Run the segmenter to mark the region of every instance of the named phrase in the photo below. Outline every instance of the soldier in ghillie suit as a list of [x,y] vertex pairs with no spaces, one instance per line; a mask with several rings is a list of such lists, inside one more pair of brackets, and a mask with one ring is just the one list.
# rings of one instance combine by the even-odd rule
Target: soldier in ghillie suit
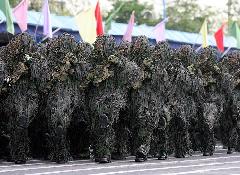
[[[48,159],[61,163],[67,162],[71,157],[69,153],[69,142],[67,139],[67,130],[70,124],[72,114],[75,109],[85,103],[85,95],[84,90],[87,85],[86,77],[87,73],[90,68],[85,57],[81,57],[81,50],[78,51],[79,45],[77,44],[72,36],[65,34],[53,39],[41,46],[41,50],[33,56],[36,57],[36,61],[32,65],[32,75],[39,83],[39,91],[44,97],[40,104],[45,106],[40,109],[44,109],[40,115],[43,115],[47,122],[47,132],[45,133],[45,137],[48,147],[47,149],[48,153]],[[85,48],[87,52],[87,47],[85,47]]]
[[229,104],[231,96],[231,91],[230,86],[224,84],[225,78],[220,63],[217,62],[217,53],[215,49],[211,48],[206,48],[200,51],[198,56],[196,68],[201,72],[202,76],[204,91],[206,92],[202,92],[203,101],[202,102],[202,106],[199,111],[199,115],[198,116],[200,120],[196,128],[199,130],[198,138],[201,144],[201,150],[203,151],[203,155],[212,155],[214,150],[215,143],[214,134],[214,128],[224,115],[224,112],[226,112],[226,104]]
[[[171,119],[169,123],[169,137],[170,153],[172,150],[175,154],[175,157],[180,158],[184,157],[188,154],[191,155],[191,150],[192,144],[190,138],[197,132],[193,125],[196,126],[201,123],[206,124],[206,129],[208,125],[208,121],[204,121],[203,113],[201,114],[203,106],[202,105],[204,97],[204,90],[201,77],[201,72],[198,72],[198,68],[197,68],[195,63],[197,56],[193,49],[189,46],[182,46],[176,51],[172,60],[172,64],[167,70],[169,74],[172,87],[170,91],[169,102],[171,105]],[[211,135],[211,139],[209,137],[205,138],[207,144],[212,139],[213,133],[209,131],[204,129],[202,134]],[[203,150],[204,154],[207,154],[208,149],[204,146]]]
[[174,151],[175,157],[180,158],[184,158],[189,152],[191,145],[189,138],[189,118],[195,114],[195,104],[192,98],[188,95],[191,90],[192,86],[192,80],[189,71],[182,64],[180,59],[176,53],[174,58],[170,61],[173,63],[167,69],[170,79],[171,85],[170,94],[168,98],[169,99],[170,109],[171,118],[169,124],[169,132],[168,130],[169,138],[169,142],[170,149],[169,147],[170,152]]
[[[6,94],[7,86],[5,77],[6,73],[6,65],[2,57],[0,56],[0,144],[0,159],[8,159],[10,151],[9,150],[9,143],[10,137],[8,129],[8,117],[5,115],[4,114],[3,106],[4,102],[5,97],[6,99]],[[0,55],[3,55],[2,54],[1,52],[5,49],[4,47],[0,47]]]
[[204,156],[212,155],[214,150],[214,130],[213,126],[214,124],[209,112],[215,112],[206,110],[207,104],[205,103],[206,97],[203,81],[203,77],[198,64],[197,63],[197,59],[198,61],[197,55],[191,47],[192,46],[181,46],[176,53],[178,59],[180,59],[184,67],[188,70],[191,81],[189,86],[191,89],[187,92],[188,98],[188,108],[186,109],[189,122],[189,131],[192,147],[195,150],[201,150]]
[[159,115],[154,117],[156,121],[157,119],[157,125],[155,125],[155,128],[152,134],[152,140],[151,144],[152,154],[153,154],[158,157],[159,160],[163,160],[167,158],[168,154],[168,136],[167,132],[170,119],[169,104],[169,99],[168,99],[170,91],[171,85],[169,74],[168,75],[167,68],[172,65],[171,64],[171,60],[173,55],[173,51],[172,50],[166,42],[162,42],[156,44],[152,55],[149,60],[151,73],[151,78],[150,76],[152,86],[150,87],[159,94],[159,101],[154,105],[158,105]]
[[[159,43],[155,48],[149,45],[148,38],[141,36],[134,40],[131,50],[131,54],[130,59],[136,62],[141,68],[144,72],[144,79],[141,86],[136,89],[132,89],[129,98],[130,107],[129,110],[130,110],[129,114],[131,117],[132,144],[133,150],[136,157],[135,161],[139,162],[147,160],[147,156],[150,150],[150,146],[153,130],[157,128],[158,124],[163,123],[163,132],[165,132],[167,119],[165,118],[163,109],[165,104],[167,95],[168,83],[168,75],[164,67],[166,65],[169,55],[171,55],[171,51],[166,43]],[[158,138],[160,143],[162,139],[163,142],[158,144],[159,154],[159,158],[166,157],[167,156],[166,151],[166,138],[162,138]]]
[[101,163],[105,163],[110,162],[113,149],[115,133],[113,128],[113,124],[119,120],[119,114],[120,110],[126,107],[128,89],[132,87],[136,88],[139,82],[142,77],[141,71],[137,65],[133,62],[131,62],[126,58],[119,52],[116,52],[116,47],[114,38],[110,36],[101,36],[97,38],[94,44],[94,49],[92,53],[91,62],[93,66],[92,72],[89,75],[91,82],[89,89],[88,96],[89,101],[88,102],[92,119],[93,142],[95,158]]
[[225,95],[226,100],[224,107],[224,111],[222,115],[219,120],[220,131],[221,139],[224,145],[228,147],[228,154],[232,154],[232,148],[235,148],[236,151],[240,151],[240,115],[239,117],[240,111],[240,79],[239,81],[240,74],[239,70],[240,60],[240,52],[238,51],[234,51],[226,56],[223,60],[222,64],[224,68],[223,75],[223,80],[221,84],[223,91],[222,93]]
[[[130,153],[130,137],[131,135],[130,130],[129,113],[128,115],[129,109],[128,111],[129,106],[127,104],[126,107],[120,110],[119,115],[119,119],[113,123],[113,128],[115,132],[115,138],[113,146],[113,150],[111,155],[112,159],[119,160],[125,159]],[[124,59],[128,59],[129,61],[129,57],[131,48],[131,44],[132,43],[123,41],[117,46],[116,50],[116,54],[119,58],[124,57]],[[128,100],[126,103],[128,104]]]
[[37,48],[35,43],[30,35],[24,34],[20,34],[13,39],[3,50],[0,56],[6,64],[6,79],[8,86],[8,93],[3,105],[4,110],[4,114],[9,117],[10,137],[10,151],[11,159],[17,163],[25,163],[29,155],[29,145],[28,128],[32,120],[35,116],[38,106],[38,95],[36,87],[34,83],[31,78],[31,75],[29,69],[30,62],[33,60],[29,57],[30,53],[35,52]]
[[[68,129],[68,136],[70,143],[70,152],[74,159],[75,158],[89,158],[89,151],[91,130],[91,119],[89,115],[89,109],[87,103],[85,99],[88,96],[86,96],[82,99],[74,110],[71,117],[71,121],[70,125]],[[86,90],[88,89],[88,85],[89,79],[88,81],[87,76],[90,71],[92,67],[89,60],[92,52],[93,48],[90,44],[83,42],[82,42],[77,45],[76,52],[76,58],[78,59],[73,62],[73,69],[74,71],[72,75],[81,83],[81,89],[84,90],[84,95]]]

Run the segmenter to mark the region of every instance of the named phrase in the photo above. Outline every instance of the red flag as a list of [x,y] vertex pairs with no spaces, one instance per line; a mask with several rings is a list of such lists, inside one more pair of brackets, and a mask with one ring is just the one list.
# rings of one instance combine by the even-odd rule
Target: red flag
[[95,15],[97,26],[96,30],[97,34],[97,36],[105,34],[103,32],[102,17],[100,7],[99,2],[98,0],[95,10]]
[[217,31],[218,32],[215,32],[214,36],[216,41],[217,47],[222,53],[224,50],[224,45],[223,41],[224,35],[224,31],[223,30],[225,26],[225,22]]

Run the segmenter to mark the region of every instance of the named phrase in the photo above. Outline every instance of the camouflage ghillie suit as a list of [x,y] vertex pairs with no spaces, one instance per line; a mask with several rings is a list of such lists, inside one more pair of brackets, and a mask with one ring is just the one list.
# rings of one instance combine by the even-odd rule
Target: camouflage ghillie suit
[[[216,50],[209,48],[204,48],[199,54],[198,62],[196,67],[201,71],[202,75],[203,85],[205,94],[202,95],[203,99],[201,111],[200,115],[198,116],[201,120],[198,123],[198,129],[200,129],[198,138],[200,141],[202,149],[205,156],[208,152],[211,156],[213,153],[215,144],[214,137],[214,127],[216,126],[217,122],[221,120],[221,117],[223,117],[226,110],[226,104],[229,104],[229,99],[232,97],[226,94],[230,87],[224,86],[224,81],[227,80],[224,76],[220,63],[217,62]],[[231,94],[231,91],[228,92]]]
[[113,123],[119,121],[119,114],[120,110],[126,107],[127,94],[129,87],[136,87],[138,83],[141,78],[141,71],[135,63],[129,61],[122,55],[117,53],[116,50],[115,40],[109,36],[102,36],[98,37],[94,44],[94,49],[92,55],[91,60],[93,67],[92,71],[89,75],[92,84],[89,88],[88,99],[88,103],[90,110],[90,114],[92,118],[91,122],[92,122],[94,153],[99,162],[110,162],[111,154],[113,150],[114,140],[115,135],[113,127]]
[[226,56],[222,63],[224,68],[223,75],[222,88],[223,86],[223,92],[226,97],[226,102],[224,106],[225,108],[223,114],[220,118],[219,120],[220,128],[221,139],[223,143],[223,145],[228,146],[228,154],[232,153],[232,148],[235,148],[236,151],[240,151],[240,118],[239,114],[240,110],[240,92],[239,79],[240,75],[239,71],[240,59],[240,55],[239,51],[234,51]]
[[[9,147],[9,141],[10,137],[8,129],[8,123],[9,119],[4,113],[3,105],[7,94],[6,91],[7,90],[6,86],[7,86],[5,77],[6,73],[6,66],[5,62],[1,56],[0,57],[0,144],[0,159],[5,158],[3,159],[9,158],[9,152],[10,154]],[[4,47],[0,47],[0,55],[2,55],[2,51],[6,48]]]
[[[91,119],[89,115],[89,109],[86,102],[85,98],[88,98],[85,96],[83,100],[79,103],[73,112],[71,118],[71,122],[68,131],[68,137],[70,141],[70,152],[74,159],[75,158],[89,158],[89,150],[91,135]],[[78,44],[76,51],[76,55],[77,59],[74,63],[74,76],[81,84],[81,88],[85,91],[88,87],[87,88],[88,83],[87,76],[91,68],[91,66],[89,62],[89,58],[91,55],[92,49],[93,49],[91,45],[83,42],[83,43]]]
[[188,112],[189,122],[189,132],[193,150],[201,150],[204,156],[209,154],[212,155],[214,150],[214,127],[213,129],[214,121],[209,117],[209,113],[214,111],[206,111],[207,104],[205,103],[206,95],[203,83],[203,77],[197,63],[198,59],[196,54],[193,49],[189,46],[182,46],[177,52],[177,57],[181,60],[184,67],[187,68],[191,79],[190,91],[187,93],[190,101],[188,109],[189,113]]
[[49,159],[58,163],[66,162],[70,159],[69,148],[69,143],[67,139],[67,128],[69,127],[72,115],[74,110],[85,103],[85,96],[84,89],[87,85],[86,76],[89,64],[81,56],[82,53],[78,53],[78,46],[73,37],[69,35],[65,34],[57,38],[53,39],[41,46],[41,50],[32,57],[36,57],[36,61],[32,65],[32,75],[39,83],[39,91],[44,96],[43,100],[40,104],[44,105],[42,114],[47,121],[47,133],[45,133],[45,137],[48,147],[48,157]]
[[10,138],[10,149],[11,159],[17,163],[25,163],[28,157],[29,151],[29,145],[28,128],[32,120],[35,116],[38,106],[38,95],[36,87],[30,76],[29,65],[32,60],[29,56],[30,53],[35,52],[37,48],[34,41],[29,35],[25,34],[20,34],[11,41],[4,49],[1,53],[0,57],[5,60],[6,66],[6,79],[9,86],[8,89],[8,94],[4,102],[3,106],[5,115],[9,116]]
[[151,59],[151,68],[152,74],[151,78],[152,88],[158,93],[160,97],[160,102],[159,100],[157,105],[158,105],[160,112],[159,116],[156,116],[156,120],[158,121],[152,134],[151,149],[151,154],[157,156],[159,160],[162,160],[167,158],[168,152],[168,135],[167,133],[169,125],[170,118],[169,103],[168,104],[169,99],[171,84],[169,75],[167,71],[167,68],[171,66],[171,64],[170,60],[172,59],[173,53],[168,44],[164,42],[163,43],[159,43],[155,46]]
[[[129,117],[130,117],[128,113],[130,111],[128,110],[129,106],[127,104],[125,108],[120,110],[119,115],[119,119],[113,123],[113,128],[115,132],[115,138],[113,146],[112,157],[112,159],[121,160],[121,159],[125,159],[130,153],[130,135],[131,137],[130,128],[130,121]],[[122,41],[117,47],[116,50],[116,54],[119,58],[124,57],[125,59],[129,59],[130,51],[131,47],[131,43]],[[126,103],[128,104],[128,100]]]
[[201,86],[201,79],[197,75],[197,73],[194,67],[194,63],[196,56],[193,50],[190,46],[182,46],[175,52],[174,57],[171,61],[172,64],[167,69],[170,79],[172,86],[168,97],[171,108],[170,107],[171,119],[169,125],[169,145],[170,147],[169,152],[175,152],[175,157],[180,158],[184,157],[188,154],[192,155],[191,154],[191,144],[189,132],[190,130],[191,132],[190,123],[197,119],[197,112],[200,105],[201,107],[201,95],[202,91]]
[[[144,80],[141,86],[137,89],[132,89],[129,98],[130,106],[129,110],[130,110],[129,114],[131,117],[131,123],[133,151],[136,156],[136,161],[145,161],[149,152],[150,148],[151,139],[152,139],[153,130],[156,129],[159,122],[161,119],[163,122],[163,126],[165,129],[166,118],[164,117],[164,113],[163,108],[166,100],[165,95],[167,94],[168,84],[167,86],[168,78],[167,73],[164,68],[166,60],[171,52],[167,53],[170,50],[166,44],[159,44],[154,48],[150,46],[146,37],[139,36],[133,43],[132,46],[130,59],[136,62],[141,68],[144,72]],[[159,147],[160,155],[164,154]],[[165,145],[165,141],[163,141],[163,145]],[[153,51],[153,54],[150,53]],[[166,94],[163,93],[166,92]]]

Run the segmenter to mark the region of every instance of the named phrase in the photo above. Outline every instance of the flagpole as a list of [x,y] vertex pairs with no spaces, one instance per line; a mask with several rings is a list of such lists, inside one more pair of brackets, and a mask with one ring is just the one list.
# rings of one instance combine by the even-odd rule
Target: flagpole
[[[52,36],[53,35],[62,29],[60,27],[58,28],[52,32]],[[40,41],[42,42],[46,40],[46,39],[50,37],[46,36]]]
[[198,52],[202,47],[203,46],[199,46],[195,51],[196,52]]
[[167,14],[166,13],[166,5],[165,0],[162,0],[163,8],[163,18],[165,19]]
[[[199,34],[198,34],[193,45],[193,49],[195,47],[196,43],[200,36]],[[197,49],[198,49],[198,48],[197,47]]]
[[36,38],[38,26],[39,26],[42,15],[42,13],[41,13],[38,21],[37,24],[34,34],[34,37],[37,42],[37,38]]
[[228,47],[228,49],[221,55],[221,59],[222,58],[229,52],[232,47]]

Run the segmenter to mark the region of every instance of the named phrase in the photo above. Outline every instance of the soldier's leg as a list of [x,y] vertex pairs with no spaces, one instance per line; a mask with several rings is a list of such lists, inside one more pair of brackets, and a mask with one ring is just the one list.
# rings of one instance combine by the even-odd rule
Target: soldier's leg
[[9,145],[10,137],[8,129],[8,123],[7,125],[8,121],[7,118],[4,114],[3,112],[0,112],[0,141],[1,145],[0,143],[0,159],[8,159],[6,160],[10,159],[10,155],[8,154],[10,154]]
[[146,161],[147,160],[147,156],[149,152],[150,148],[151,139],[153,132],[153,130],[158,126],[154,126],[157,125],[157,117],[155,116],[151,116],[150,112],[146,111],[145,112],[135,118],[137,120],[134,120],[135,124],[133,137],[135,137],[134,140],[136,147],[135,149],[136,153],[136,157],[135,161],[138,162]]
[[237,138],[235,150],[239,152],[240,152],[240,119],[239,121],[238,119],[236,128]]
[[67,141],[67,127],[65,122],[59,120],[55,123],[49,123],[49,133],[46,134],[46,136],[48,140],[48,146],[50,150],[49,151],[49,156],[48,156],[51,161],[54,161],[58,163],[65,163],[70,160],[71,160],[71,157],[69,151],[69,145]]
[[213,154],[215,146],[214,131],[212,125],[210,124],[206,121],[202,121],[199,123],[201,123],[198,127],[200,131],[200,141],[202,149],[203,155],[204,156],[214,155]]
[[167,134],[167,123],[165,118],[164,117],[160,117],[158,124],[157,130],[156,128],[155,130],[156,134],[157,138],[156,137],[157,141],[156,143],[157,151],[158,159],[161,160],[165,160],[167,157],[167,139],[168,141]]
[[112,121],[107,114],[102,114],[100,115],[96,115],[94,121],[95,125],[93,129],[94,145],[95,161],[97,161],[100,163],[107,163],[111,162],[111,154],[113,147],[113,143],[115,135],[112,124],[110,121]]
[[125,159],[126,157],[129,153],[129,138],[130,134],[129,125],[128,114],[127,116],[126,111],[120,111],[119,119],[118,122],[115,122],[114,125],[115,136],[114,147],[112,154],[112,158],[118,160]]
[[12,122],[10,137],[10,150],[11,156],[15,163],[20,164],[26,163],[28,157],[29,147],[28,131],[26,118],[24,117],[17,117],[16,121],[13,124]]
[[189,153],[191,142],[190,144],[188,129],[188,125],[185,118],[182,116],[174,116],[170,121],[170,138],[174,148],[175,157],[178,158],[183,158]]

